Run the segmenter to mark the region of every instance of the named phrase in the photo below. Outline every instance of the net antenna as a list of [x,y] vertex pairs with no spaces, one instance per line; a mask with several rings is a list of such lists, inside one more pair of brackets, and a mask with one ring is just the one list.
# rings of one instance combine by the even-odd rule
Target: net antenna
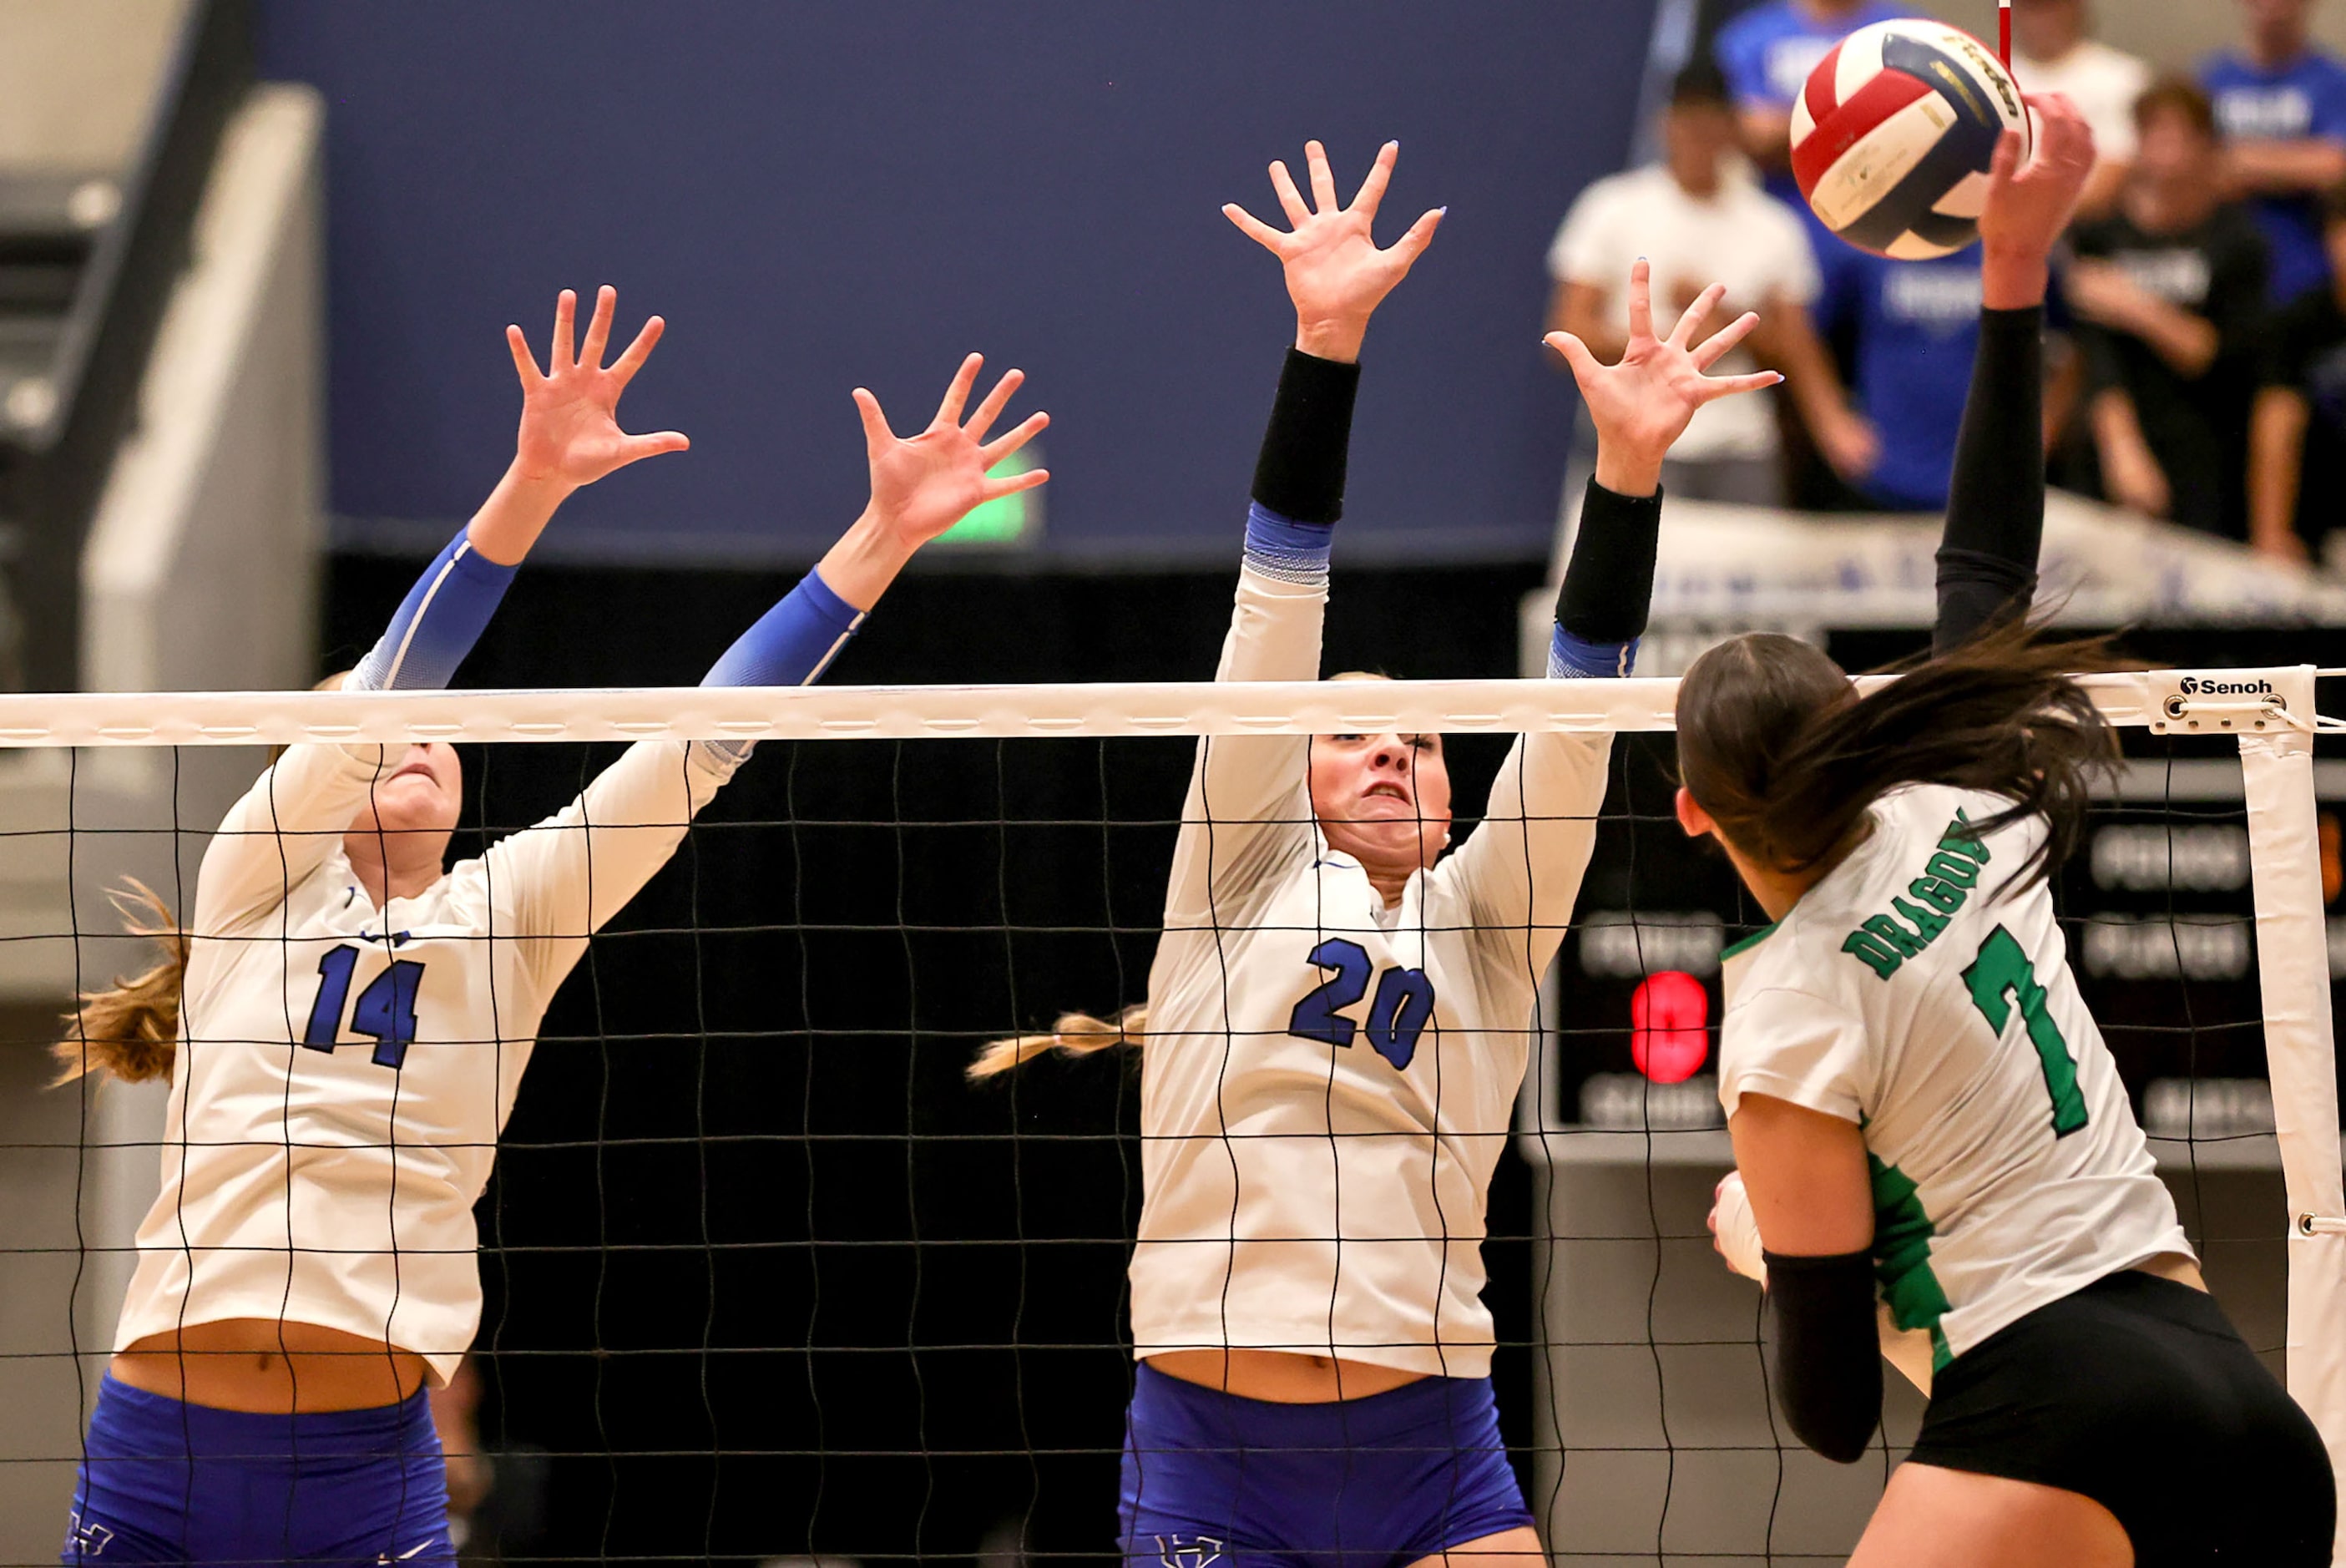
[[1999,58],[2008,72],[2011,68],[2013,56],[2013,0],[1999,0]]

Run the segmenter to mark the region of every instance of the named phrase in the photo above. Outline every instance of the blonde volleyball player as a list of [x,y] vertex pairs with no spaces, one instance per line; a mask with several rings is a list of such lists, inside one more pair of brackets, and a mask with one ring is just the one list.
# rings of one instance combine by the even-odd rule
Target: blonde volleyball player
[[2114,1064],[2072,977],[2046,878],[2078,840],[2092,773],[2116,763],[2115,738],[2067,670],[2081,649],[2037,641],[2017,623],[2033,590],[2043,514],[2039,341],[2048,254],[2095,163],[2090,132],[2065,99],[2031,99],[2043,131],[2025,169],[2016,136],[1998,153],[1983,221],[1985,315],[1941,563],[1935,658],[1863,698],[1821,652],[1781,636],[1748,636],[1705,654],[1686,675],[1678,706],[1680,822],[1718,840],[1774,924],[1728,952],[1719,1084],[1738,1163],[1712,1217],[1722,1252],[1769,1288],[1776,1390],[1797,1436],[1830,1459],[1855,1461],[1880,1418],[1876,1297],[1921,1357],[1931,1400],[1912,1457],[1896,1471],[1851,1562],[1855,1568],[2121,1568],[2127,1564],[2328,1564],[2336,1508],[2331,1466],[2312,1425],[2242,1342],[2206,1289]]
[[[449,746],[300,745],[288,749],[230,812],[203,859],[190,922],[170,962],[116,991],[88,997],[59,1053],[67,1072],[170,1079],[161,1190],[138,1236],[138,1263],[86,1445],[63,1561],[228,1564],[311,1561],[452,1564],[443,1467],[423,1385],[444,1382],[472,1342],[482,1304],[473,1215],[547,1003],[597,930],[668,860],[692,820],[747,755],[747,744],[649,741],[635,745],[559,813],[451,868],[445,860],[462,785]],[[682,436],[622,434],[615,402],[660,334],[657,317],[616,363],[602,365],[615,300],[606,290],[574,361],[571,295],[563,294],[547,373],[511,331],[525,404],[515,461],[494,496],[422,580],[347,684],[366,690],[443,685],[484,625],[514,569],[568,492],[641,457],[685,447]],[[872,485],[869,506],[811,573],[717,663],[707,684],[793,686],[819,677],[913,552],[984,500],[1044,482],[1042,471],[996,482],[985,471],[1043,428],[1043,414],[987,441],[1020,376],[1010,372],[963,423],[981,361],[973,354],[956,374],[933,423],[910,440],[893,436],[872,394],[858,389]]]
[[[1525,1064],[1535,984],[1561,940],[1588,856],[1608,773],[1606,737],[1541,735],[1519,742],[1492,788],[1486,820],[1451,855],[1452,789],[1437,734],[1206,739],[1185,808],[1147,1004],[1115,1025],[1063,1019],[1059,1033],[998,1044],[973,1069],[981,1077],[1046,1050],[1141,1043],[1145,1200],[1129,1278],[1137,1367],[1122,1473],[1122,1543],[1127,1560],[1394,1568],[1454,1554],[1533,1565],[1544,1560],[1499,1436],[1490,1380],[1493,1321],[1481,1301],[1485,1196]],[[1360,350],[1372,314],[1430,242],[1442,215],[1429,211],[1389,250],[1370,231],[1397,153],[1387,145],[1349,208],[1312,142],[1308,205],[1281,163],[1270,169],[1291,233],[1226,208],[1233,223],[1280,259],[1299,321],[1257,466],[1234,617],[1216,678],[1246,681],[1318,678],[1332,533],[1341,510]],[[1620,365],[1599,367],[1578,341],[1558,334],[1599,431],[1598,465],[1559,605],[1550,672],[1564,678],[1627,674],[1651,594],[1663,456],[1699,404],[1779,379],[1703,374],[1756,324],[1747,316],[1698,347],[1693,337],[1719,291],[1706,293],[1665,341],[1654,336],[1643,264],[1631,280],[1632,338]]]

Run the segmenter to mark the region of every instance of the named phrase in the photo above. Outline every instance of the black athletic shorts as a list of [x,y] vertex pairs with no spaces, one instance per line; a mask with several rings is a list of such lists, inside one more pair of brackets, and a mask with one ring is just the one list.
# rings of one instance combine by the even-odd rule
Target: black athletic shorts
[[2105,1505],[2130,1535],[2138,1568],[2238,1563],[2280,1568],[2330,1564],[2337,1500],[2330,1461],[2312,1422],[2246,1346],[2211,1296],[2138,1270],[2125,1270],[2036,1310],[1960,1356],[1937,1375],[1912,1460],[1924,1464],[2035,1482],[2078,1492]]

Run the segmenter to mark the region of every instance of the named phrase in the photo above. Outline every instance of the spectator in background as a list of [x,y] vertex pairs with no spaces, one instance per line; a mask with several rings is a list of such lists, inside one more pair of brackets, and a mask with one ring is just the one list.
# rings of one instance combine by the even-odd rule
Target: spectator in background
[[2270,249],[2270,298],[2278,305],[2324,284],[2328,276],[2317,203],[2318,194],[2346,179],[2346,65],[2313,46],[2309,34],[2312,0],[2239,0],[2247,34],[2243,51],[2216,56],[2204,66],[2201,79],[2215,101],[2217,117],[2229,140],[2230,173],[2239,193],[2255,199],[2255,215]]
[[2120,504],[2237,540],[2247,537],[2246,446],[2267,278],[2266,247],[2247,210],[2222,201],[2223,143],[2209,97],[2188,80],[2172,79],[2155,84],[2136,105],[2138,153],[2115,214],[2075,231],[2076,258],[2062,280],[2086,361],[2089,420],[2105,494]]
[[2320,553],[2325,534],[2346,526],[2346,182],[2329,190],[2322,203],[2329,270],[2326,286],[2305,292],[2278,315],[2270,331],[2251,426],[2250,544],[2262,553],[2298,561]]
[[[1844,474],[1861,474],[1872,464],[1873,434],[1853,412],[1807,313],[1820,285],[1806,234],[1795,214],[1760,189],[1737,149],[1737,122],[1724,80],[1713,66],[1698,61],[1678,76],[1662,126],[1663,162],[1593,183],[1575,202],[1550,251],[1555,286],[1547,326],[1578,335],[1602,361],[1617,361],[1629,331],[1627,299],[1620,283],[1638,257],[1648,260],[1665,313],[1678,313],[1713,280],[1727,286],[1726,315],[1757,311],[1762,325],[1716,372],[1743,374],[1763,363],[1781,371],[1821,452]],[[1665,464],[1664,484],[1676,498],[1780,506],[1784,495],[1781,455],[1773,411],[1759,398],[1719,401],[1698,412]]]
[[1812,69],[1839,41],[1860,27],[1898,18],[1906,13],[1882,0],[1767,0],[1729,22],[1718,35],[1713,53],[1732,93],[1739,111],[1743,148],[1763,172],[1770,193],[1807,213],[1790,172],[1790,110]]
[[1856,407],[1877,437],[1876,461],[1852,483],[1860,502],[1891,511],[1939,511],[1946,506],[1958,433],[1978,343],[1983,278],[1977,247],[1931,261],[1900,262],[1876,257],[1821,231],[1814,237],[1825,284],[1819,306],[1819,321],[1848,351]]
[[2065,95],[2076,105],[2093,131],[2098,161],[2079,204],[2079,217],[2091,219],[2106,214],[2114,204],[2135,151],[2134,103],[2152,82],[2152,69],[2142,60],[2091,38],[2088,0],[2014,0],[2013,69],[2025,93]]

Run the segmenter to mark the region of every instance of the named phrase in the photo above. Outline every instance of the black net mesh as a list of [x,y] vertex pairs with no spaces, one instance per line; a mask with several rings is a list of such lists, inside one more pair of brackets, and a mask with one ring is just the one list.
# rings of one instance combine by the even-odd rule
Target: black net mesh
[[[769,743],[688,834],[670,865],[600,933],[551,1006],[479,1213],[483,1327],[454,1387],[435,1400],[466,1562],[1107,1562],[1116,1555],[1118,1455],[1133,1373],[1124,1273],[1140,1204],[1138,1070],[1127,1055],[1038,1063],[977,1087],[963,1073],[983,1042],[1144,999],[1193,740],[1171,738]],[[1667,737],[1618,741],[1596,850],[1535,1026],[1529,1079],[1487,1200],[1494,1382],[1508,1454],[1555,1555],[1572,1562],[1831,1561],[1844,1553],[1921,1408],[1896,1379],[1877,1461],[1839,1471],[1801,1451],[1768,1408],[1755,1289],[1720,1267],[1702,1221],[1728,1158],[1714,1092],[1719,949],[1763,922],[1722,859],[1688,844],[1672,818]],[[2058,888],[2076,973],[2117,1057],[2218,1289],[2253,1345],[2279,1358],[2282,1267],[2238,767],[2227,747],[2143,741]],[[29,1198],[7,1235],[6,1374],[30,1394],[0,1481],[59,1521],[123,1278],[128,1229],[152,1192],[154,1101],[87,1086],[44,1091],[23,1071],[2,1165]],[[16,851],[55,885],[20,900],[7,943],[28,975],[39,948],[87,987],[135,964],[95,894],[133,867],[184,911],[203,844],[250,754],[154,754],[138,788],[107,780],[93,754],[46,756],[56,815],[19,823]],[[618,750],[566,743],[466,748],[461,857],[560,805]],[[1460,802],[1482,801],[1507,738],[1452,739]],[[11,1029],[30,1063],[55,1011],[27,1003]],[[2335,815],[2325,820],[2325,895],[2338,897]]]

